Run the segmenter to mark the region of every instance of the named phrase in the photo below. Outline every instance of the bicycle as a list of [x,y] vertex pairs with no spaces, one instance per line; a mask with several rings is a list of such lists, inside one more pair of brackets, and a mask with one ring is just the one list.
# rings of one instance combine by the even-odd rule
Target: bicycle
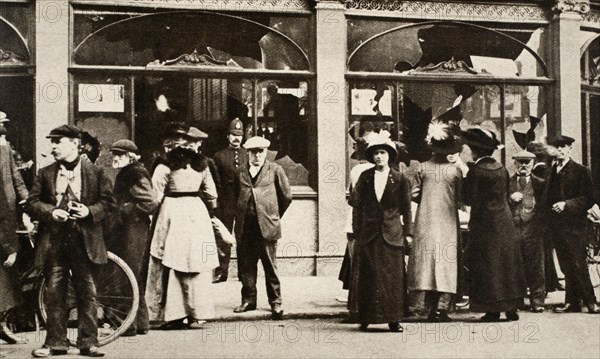
[[[98,267],[94,277],[96,288],[96,300],[98,307],[97,317],[99,326],[98,346],[103,346],[112,342],[124,333],[131,325],[135,319],[139,303],[139,292],[138,285],[133,272],[125,262],[112,252],[107,252],[108,262]],[[41,318],[44,324],[47,320],[46,297],[46,280],[42,274],[36,274],[32,267],[20,276],[25,279],[34,277],[35,283],[34,288],[37,292],[37,318]],[[71,345],[75,346],[77,335],[77,309],[75,293],[73,285],[70,280],[66,294],[69,316],[68,326],[69,330],[68,335]],[[35,229],[31,231],[17,231],[21,235],[27,235],[33,249],[35,242],[34,238],[36,233]]]
[[593,235],[590,241],[587,246],[587,259],[588,267],[590,274],[591,281],[594,288],[600,287],[600,224],[593,224]]

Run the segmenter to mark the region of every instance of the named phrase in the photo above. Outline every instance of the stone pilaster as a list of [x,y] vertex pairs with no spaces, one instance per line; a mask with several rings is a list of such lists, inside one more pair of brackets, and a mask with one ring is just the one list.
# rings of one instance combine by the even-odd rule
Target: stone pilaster
[[[344,13],[345,7],[342,1],[319,1],[316,5],[316,30],[318,35],[316,41],[317,103],[318,125],[318,154],[319,172],[318,195],[318,217],[319,255],[343,255],[346,241],[344,231],[347,208],[345,197],[346,115],[346,94],[345,75],[347,52],[347,27]],[[339,270],[338,264],[327,258],[322,258],[317,261],[317,275],[331,274],[331,267],[335,267]]]
[[580,95],[580,44],[573,39],[578,38],[582,15],[590,11],[589,1],[560,0],[554,2],[552,9],[554,15],[550,25],[552,37],[551,49],[552,57],[552,74],[557,81],[554,88],[553,97],[553,105],[550,110],[550,115],[554,114],[554,121],[550,124],[548,136],[552,137],[557,132],[575,138],[572,156],[578,162],[582,162],[582,141],[585,137],[582,132],[581,106]]
[[67,1],[36,1],[36,129],[35,133],[37,153],[36,158],[38,164],[42,166],[52,161],[51,157],[42,157],[41,153],[49,153],[49,143],[45,136],[49,133],[52,128],[68,123],[69,113],[69,78],[68,74],[69,44],[69,5]]

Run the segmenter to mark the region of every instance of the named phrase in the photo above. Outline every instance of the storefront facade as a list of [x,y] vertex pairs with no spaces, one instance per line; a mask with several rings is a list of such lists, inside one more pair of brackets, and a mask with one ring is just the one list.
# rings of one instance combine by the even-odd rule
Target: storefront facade
[[[281,271],[286,275],[335,275],[345,250],[346,201],[348,176],[355,137],[364,135],[365,127],[389,131],[392,138],[405,142],[416,158],[424,157],[423,128],[433,117],[453,121],[465,129],[476,125],[495,131],[507,146],[499,156],[511,168],[511,156],[521,148],[523,135],[533,134],[538,141],[559,132],[576,138],[575,159],[591,166],[597,183],[600,179],[599,149],[594,143],[600,143],[599,100],[600,1],[410,1],[378,0],[364,1],[246,0],[226,1],[192,0],[135,1],[74,0],[67,2],[0,1],[1,19],[9,25],[23,15],[29,27],[17,31],[27,51],[19,49],[15,42],[0,45],[1,50],[27,54],[22,63],[0,66],[0,82],[18,75],[30,79],[30,85],[21,85],[21,98],[3,100],[11,106],[30,110],[30,126],[19,130],[17,147],[39,165],[48,164],[46,134],[61,123],[72,123],[97,135],[106,147],[99,164],[109,166],[106,146],[121,137],[135,140],[147,164],[160,148],[159,135],[169,121],[184,121],[210,134],[205,147],[209,155],[226,145],[224,132],[231,118],[242,118],[247,135],[260,134],[272,138],[271,158],[285,167],[293,186],[294,202],[283,220],[283,236],[279,249]],[[12,92],[8,83],[1,82],[3,99]],[[3,36],[15,26],[0,28]]]

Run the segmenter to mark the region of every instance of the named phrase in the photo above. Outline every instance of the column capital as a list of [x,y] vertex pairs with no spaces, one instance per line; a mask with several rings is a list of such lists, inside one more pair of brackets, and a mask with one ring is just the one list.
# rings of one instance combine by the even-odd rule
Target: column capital
[[351,0],[313,0],[312,2],[314,7],[317,9],[324,8],[331,9],[333,5],[334,6],[341,9],[345,9],[345,4],[349,2]]
[[590,10],[590,0],[554,0],[553,5],[551,9],[555,16],[559,16],[562,14],[567,14],[582,15],[587,14]]

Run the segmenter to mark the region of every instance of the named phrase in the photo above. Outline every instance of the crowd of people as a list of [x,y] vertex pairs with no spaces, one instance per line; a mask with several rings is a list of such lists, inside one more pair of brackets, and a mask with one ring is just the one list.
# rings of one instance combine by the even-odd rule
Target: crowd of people
[[[570,156],[574,139],[560,135],[550,140],[548,145],[533,142],[527,147],[536,153],[523,150],[513,157],[518,172],[511,176],[502,164],[494,158],[494,152],[502,146],[493,132],[477,128],[464,131],[434,120],[429,126],[427,141],[431,157],[414,169],[396,161],[402,148],[385,135],[362,137],[357,140],[354,155],[359,162],[350,172],[351,185],[348,248],[340,276],[349,292],[348,303],[350,315],[347,321],[359,323],[363,331],[371,324],[387,323],[391,331],[401,331],[400,320],[413,311],[426,313],[428,322],[446,322],[452,320],[448,314],[454,307],[462,280],[461,267],[468,266],[469,311],[485,313],[480,319],[485,322],[498,321],[503,311],[508,321],[519,320],[518,310],[526,308],[524,298],[528,295],[531,313],[545,312],[544,302],[547,292],[555,290],[557,279],[552,254],[555,249],[565,280],[565,303],[552,309],[557,313],[580,312],[584,306],[588,313],[599,313],[586,261],[586,248],[593,235],[588,213],[595,200],[591,177],[587,168],[575,162]],[[469,213],[468,231],[461,230],[461,211]],[[462,162],[460,153],[470,153],[472,161]],[[418,204],[414,221],[411,201]],[[546,278],[548,270],[554,273]]]
[[[284,171],[279,165],[266,159],[270,141],[260,136],[251,137],[243,143],[243,123],[235,118],[228,129],[229,146],[216,154],[215,161],[202,153],[201,144],[209,136],[200,130],[180,123],[174,124],[163,135],[163,152],[149,172],[140,161],[139,149],[134,142],[123,138],[110,146],[113,167],[118,170],[114,183],[100,166],[95,165],[98,153],[77,127],[66,125],[53,129],[47,136],[55,162],[40,170],[28,192],[14,163],[12,150],[8,145],[0,146],[3,191],[0,200],[7,210],[1,212],[3,265],[0,269],[0,311],[3,315],[22,301],[15,273],[10,272],[19,254],[17,231],[19,225],[17,212],[20,204],[31,218],[38,222],[34,266],[44,274],[46,281],[47,334],[44,345],[32,352],[33,358],[67,354],[70,343],[67,337],[68,314],[66,293],[69,277],[73,280],[77,306],[78,330],[77,345],[81,356],[100,357],[104,355],[98,348],[98,307],[94,277],[95,267],[107,263],[107,249],[115,253],[128,264],[138,283],[140,301],[135,320],[123,336],[147,335],[151,322],[161,322],[160,329],[184,329],[202,325],[206,320],[214,318],[213,298],[208,286],[227,280],[232,244],[238,244],[238,275],[242,283],[241,305],[233,309],[236,313],[255,310],[257,298],[257,262],[261,259],[267,280],[267,293],[274,320],[283,317],[281,292],[276,263],[276,246],[281,234],[280,220],[291,202],[291,189]],[[23,343],[7,327],[2,316],[0,338],[11,344]]]
[[[19,254],[17,233],[20,206],[38,223],[34,266],[44,272],[47,284],[47,334],[44,345],[31,353],[36,358],[68,353],[66,291],[69,275],[73,281],[77,301],[78,333],[77,344],[81,355],[99,358],[96,291],[93,269],[107,262],[107,248],[126,261],[138,282],[140,301],[136,319],[124,336],[147,335],[151,322],[160,322],[162,330],[200,327],[215,315],[209,285],[228,280],[232,244],[237,246],[241,304],[232,310],[239,313],[257,309],[257,264],[260,259],[264,270],[267,295],[273,319],[278,320],[283,316],[281,288],[276,261],[277,242],[282,236],[280,221],[292,201],[289,181],[282,167],[266,159],[270,141],[258,135],[244,140],[243,122],[235,118],[228,127],[228,147],[216,153],[213,160],[202,152],[202,143],[209,136],[198,128],[176,123],[163,134],[163,151],[149,171],[140,161],[139,149],[133,141],[123,139],[111,144],[112,166],[118,170],[114,183],[102,168],[94,164],[98,153],[81,142],[87,135],[72,125],[59,126],[48,133],[55,162],[40,170],[28,191],[15,164],[10,146],[0,143],[0,206],[1,258],[0,275],[0,315],[21,303],[20,289],[11,270]],[[557,312],[599,312],[587,268],[585,247],[592,233],[587,211],[594,203],[594,191],[588,170],[569,157],[574,139],[561,135],[548,142],[556,148],[554,157],[547,146],[535,143],[513,157],[518,171],[513,176],[492,156],[501,145],[493,133],[476,127],[462,132],[434,120],[426,137],[432,157],[413,171],[405,164],[407,158],[401,143],[391,141],[388,131],[357,139],[355,157],[359,162],[350,172],[351,190],[347,227],[348,247],[341,275],[349,291],[348,306],[351,320],[364,330],[371,324],[387,323],[391,331],[402,331],[400,323],[412,307],[427,312],[427,321],[448,322],[460,287],[460,258],[464,239],[459,212],[469,208],[468,253],[462,261],[470,267],[469,289],[470,311],[485,313],[482,321],[498,321],[502,312],[510,322],[518,319],[529,287],[530,311],[542,313],[548,289],[548,258],[554,247],[566,282],[565,304],[553,309]],[[1,316],[0,338],[14,345],[22,341],[8,330]],[[459,156],[466,144],[473,159],[465,164]],[[0,125],[0,139],[7,135]]]

